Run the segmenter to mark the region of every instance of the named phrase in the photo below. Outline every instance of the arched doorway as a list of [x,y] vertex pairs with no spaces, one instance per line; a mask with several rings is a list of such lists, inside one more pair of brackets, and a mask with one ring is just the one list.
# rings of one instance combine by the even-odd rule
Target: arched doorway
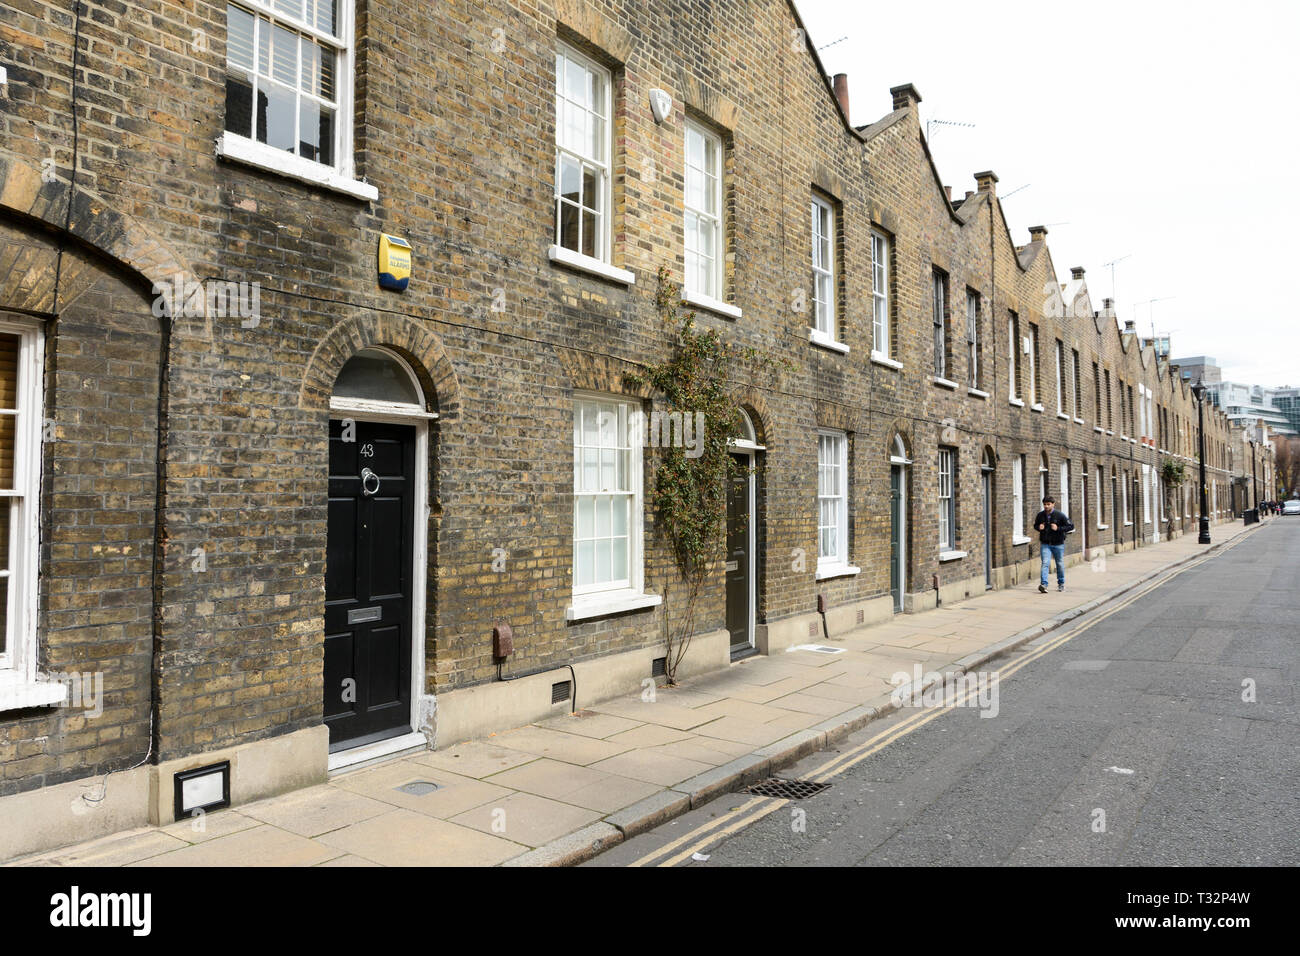
[[758,443],[753,423],[743,407],[738,413],[738,437],[729,442],[729,451],[736,466],[728,480],[727,508],[726,607],[726,622],[730,637],[732,660],[754,653],[757,610],[757,559],[758,539],[757,478],[760,453],[766,449]]
[[907,587],[907,563],[908,469],[911,464],[902,436],[895,434],[890,457],[890,580],[894,611],[901,612],[904,608],[904,597]]
[[985,447],[982,458],[981,469],[983,548],[983,557],[986,591],[994,588],[993,577],[994,551],[993,546],[994,522],[994,491],[995,457],[991,448]]
[[395,352],[371,346],[354,354],[339,371],[330,400],[324,671],[324,719],[330,734],[331,769],[418,743],[414,710],[423,681],[429,421],[437,416],[425,411],[424,395],[412,370]]

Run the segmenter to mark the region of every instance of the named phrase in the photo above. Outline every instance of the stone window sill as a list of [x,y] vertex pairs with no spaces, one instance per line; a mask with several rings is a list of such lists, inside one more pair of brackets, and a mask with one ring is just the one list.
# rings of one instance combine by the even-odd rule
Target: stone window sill
[[635,285],[635,276],[632,272],[615,267],[598,259],[552,244],[548,250],[548,256],[551,261],[597,277],[628,286]]
[[1030,537],[1024,536],[1017,536],[1013,535],[1012,540],[1013,546],[1028,544],[1033,540]]
[[984,400],[988,399],[991,395],[989,393],[973,387],[968,389],[968,395]]
[[1009,404],[1016,407],[1023,408],[1025,407],[1025,402],[1019,398],[1013,397],[1009,397]]
[[1041,403],[1036,403],[1029,407],[1032,411],[1040,413],[1044,411],[1044,407]]
[[1056,417],[1059,419],[1065,420],[1068,422],[1070,420],[1068,415],[1062,412],[1058,412]]
[[372,202],[379,198],[376,186],[342,175],[335,169],[253,140],[227,131],[216,140],[216,155],[229,161],[241,163],[262,170]]
[[939,559],[940,563],[944,563],[962,559],[968,556],[968,552],[957,550],[950,550],[939,553]]
[[896,370],[902,370],[903,366],[901,362],[896,361],[880,352],[873,350],[870,354],[871,363]]
[[818,568],[815,573],[815,579],[819,581],[833,578],[851,576],[856,575],[860,573],[860,568],[854,566],[842,564],[837,564]]
[[830,336],[820,330],[809,328],[809,339],[812,344],[829,350],[843,354],[849,354],[850,348],[845,344],[835,340]]
[[638,594],[630,592],[612,592],[607,594],[587,596],[576,600],[566,610],[566,621],[576,621],[590,619],[629,611],[645,609],[662,604],[662,596],[657,594]]
[[699,293],[684,289],[681,296],[684,303],[731,319],[742,319],[742,310],[724,301]]
[[64,683],[51,681],[29,680],[19,677],[15,671],[0,672],[0,712],[19,710],[31,708],[60,706],[67,702],[69,689]]
[[953,390],[955,391],[958,387],[958,383],[952,381],[940,376],[934,376],[933,380],[936,385],[946,389]]

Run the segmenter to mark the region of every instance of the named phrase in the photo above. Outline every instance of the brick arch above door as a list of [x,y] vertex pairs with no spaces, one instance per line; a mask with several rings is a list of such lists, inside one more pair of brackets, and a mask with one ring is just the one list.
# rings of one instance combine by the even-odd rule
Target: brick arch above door
[[333,326],[316,347],[307,365],[300,388],[298,407],[305,410],[327,410],[336,379],[344,364],[360,350],[370,347],[390,348],[406,360],[419,380],[429,408],[437,412],[442,422],[454,421],[459,416],[460,406],[459,387],[454,368],[440,339],[419,321],[401,316],[363,314],[342,321]]

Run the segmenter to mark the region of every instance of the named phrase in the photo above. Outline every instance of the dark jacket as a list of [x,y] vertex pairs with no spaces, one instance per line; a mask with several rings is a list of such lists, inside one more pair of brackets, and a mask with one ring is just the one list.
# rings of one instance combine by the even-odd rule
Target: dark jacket
[[[1060,545],[1065,543],[1066,534],[1074,530],[1074,526],[1063,512],[1054,509],[1052,512],[1040,511],[1033,520],[1032,525],[1036,531],[1041,524],[1043,529],[1039,532],[1041,544]],[[1050,527],[1054,522],[1057,526],[1057,530],[1053,531]]]

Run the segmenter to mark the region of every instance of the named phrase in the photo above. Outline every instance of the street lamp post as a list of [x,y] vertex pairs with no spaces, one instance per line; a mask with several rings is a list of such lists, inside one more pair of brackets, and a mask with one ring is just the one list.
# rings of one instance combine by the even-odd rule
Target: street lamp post
[[1199,463],[1200,499],[1199,544],[1211,544],[1209,525],[1206,472],[1205,465],[1204,407],[1203,399],[1206,388],[1202,379],[1198,378],[1197,383],[1191,387],[1198,403],[1198,441]]

